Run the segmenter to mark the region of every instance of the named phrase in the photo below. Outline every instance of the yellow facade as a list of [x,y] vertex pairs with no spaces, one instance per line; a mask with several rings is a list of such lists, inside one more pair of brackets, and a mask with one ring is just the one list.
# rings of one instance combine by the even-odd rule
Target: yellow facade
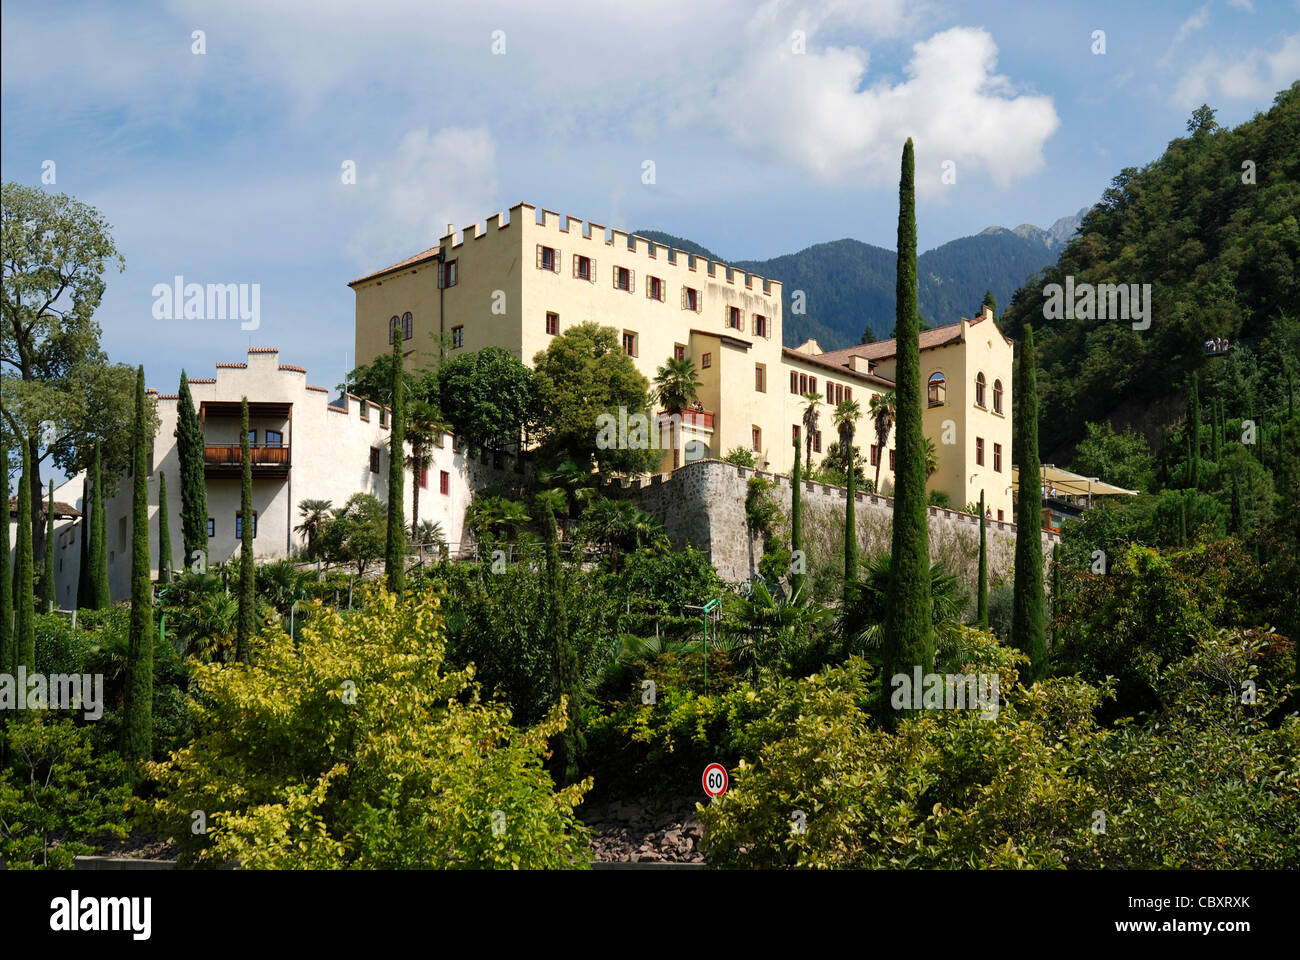
[[[794,426],[802,427],[804,387],[823,396],[819,428],[821,455],[836,438],[832,401],[850,395],[863,409],[855,440],[865,456],[874,440],[867,413],[871,396],[893,388],[893,342],[825,353],[812,341],[796,350],[782,348],[781,284],[596,224],[521,204],[455,234],[450,227],[438,246],[350,284],[356,293],[356,363],[367,363],[389,348],[390,327],[402,329],[415,366],[435,364],[441,342],[449,357],[491,346],[506,348],[528,365],[556,334],[589,320],[615,329],[647,381],[677,350],[693,360],[701,381],[701,413],[689,414],[674,435],[677,457],[665,450],[664,468],[701,456],[719,458],[738,446],[752,451],[762,468],[787,474],[793,466]],[[942,371],[948,388],[942,405],[925,408],[926,434],[935,441],[939,464],[929,489],[946,491],[958,510],[985,491],[992,515],[1011,519],[1010,460],[1011,345],[986,315],[922,334],[922,378]],[[974,378],[981,369],[986,375],[985,408],[974,404]],[[887,449],[881,453],[881,488],[893,489]],[[993,381],[1002,383],[1002,414],[992,412]],[[984,466],[976,464],[976,437],[984,440]],[[1001,447],[1001,471],[993,469],[994,443]],[[869,478],[876,468],[863,462]]]

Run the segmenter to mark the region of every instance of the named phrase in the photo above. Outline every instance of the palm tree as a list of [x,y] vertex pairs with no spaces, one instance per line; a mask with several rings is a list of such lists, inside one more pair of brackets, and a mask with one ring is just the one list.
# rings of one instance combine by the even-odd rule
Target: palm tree
[[869,402],[868,414],[873,424],[877,451],[875,476],[873,490],[879,491],[881,465],[885,457],[885,450],[896,416],[896,394],[892,390],[882,394],[873,394]]
[[925,466],[925,473],[927,481],[938,470],[938,461],[936,448],[932,439],[927,436],[924,440]]
[[411,446],[411,454],[406,457],[406,465],[411,468],[414,479],[412,486],[412,507],[411,528],[416,529],[419,524],[420,475],[429,466],[432,456],[431,452],[435,441],[446,429],[446,425],[441,422],[434,407],[421,398],[409,398],[406,405],[406,437]]
[[860,406],[856,400],[846,400],[841,402],[834,408],[833,419],[839,438],[841,454],[847,470],[849,466],[849,459],[855,434],[855,425],[862,415]]
[[806,452],[805,459],[810,472],[812,468],[812,446],[814,433],[817,431],[820,412],[819,408],[822,398],[818,393],[810,392],[803,395],[806,405],[802,418],[805,434]]
[[445,558],[448,550],[448,544],[440,523],[436,521],[424,520],[412,525],[409,531],[410,536],[421,556],[425,547],[433,547],[440,558]]
[[722,635],[736,645],[724,642],[719,649],[729,649],[737,668],[749,671],[751,682],[757,683],[761,671],[784,668],[814,639],[819,629],[830,620],[834,612],[829,608],[805,602],[798,590],[788,597],[775,597],[762,580],[757,580],[748,597],[737,597],[727,619],[720,624]]
[[303,499],[298,506],[303,522],[295,528],[295,532],[301,534],[307,541],[304,555],[309,559],[314,559],[317,554],[320,536],[326,526],[332,518],[332,501],[323,499]]
[[[887,550],[861,562],[862,574],[856,581],[846,584],[836,629],[844,654],[861,654],[869,650],[879,650],[882,638],[882,625],[889,613],[889,593],[893,562]],[[939,643],[943,647],[945,635],[960,626],[967,599],[956,577],[948,574],[942,561],[935,561],[930,568],[932,618]]]
[[475,497],[466,513],[466,523],[477,535],[480,540],[490,543],[503,536],[508,546],[512,543],[521,529],[532,520],[523,504],[502,496],[480,496]]
[[[697,376],[693,360],[684,357],[680,359],[671,358],[658,368],[654,381],[653,396],[666,413],[678,418],[687,407],[698,399],[698,390],[703,385]],[[670,439],[670,445],[673,451],[673,467],[678,467],[679,453],[677,446],[677,438],[674,434]],[[670,426],[670,430],[675,430],[675,426]]]

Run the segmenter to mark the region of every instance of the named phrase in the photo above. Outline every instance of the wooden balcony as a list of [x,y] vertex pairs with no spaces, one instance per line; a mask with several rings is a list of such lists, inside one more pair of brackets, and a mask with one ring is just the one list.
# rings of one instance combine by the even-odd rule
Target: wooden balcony
[[[290,447],[284,444],[273,446],[261,444],[249,447],[253,477],[286,478],[291,464]],[[242,473],[242,455],[241,444],[228,445],[205,445],[204,452],[205,477],[239,477]]]
[[[685,410],[680,414],[682,427],[692,427],[705,430],[714,430],[714,412],[699,410]],[[670,415],[665,412],[659,412],[660,423],[665,427],[670,421]]]

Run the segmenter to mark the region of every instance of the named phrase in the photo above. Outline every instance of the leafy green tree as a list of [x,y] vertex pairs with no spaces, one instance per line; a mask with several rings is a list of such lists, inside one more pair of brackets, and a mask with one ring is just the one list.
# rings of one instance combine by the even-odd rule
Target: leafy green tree
[[[673,357],[658,368],[651,393],[651,401],[658,404],[666,413],[678,417],[698,399],[698,392],[702,384],[698,377],[693,360],[687,357],[679,359]],[[675,468],[679,459],[678,438],[674,435],[670,440]],[[658,438],[657,427],[655,433]]]
[[466,512],[466,525],[480,548],[490,552],[498,543],[513,544],[531,519],[523,503],[482,490],[474,498]]
[[406,530],[403,506],[404,500],[405,428],[406,424],[405,387],[403,382],[402,343],[400,336],[394,331],[392,351],[393,357],[393,401],[390,437],[386,542],[385,551],[385,573],[388,589],[400,595],[405,584]]
[[[195,739],[149,772],[159,785],[152,811],[159,830],[177,838],[184,862],[238,862],[244,869],[483,869],[574,869],[590,863],[586,834],[573,812],[591,786],[590,779],[557,791],[543,765],[548,741],[561,731],[565,710],[553,708],[539,726],[523,730],[513,724],[510,710],[481,696],[472,669],[453,669],[445,659],[447,644],[442,612],[430,593],[401,601],[382,589],[367,597],[362,609],[345,618],[322,608],[311,614],[296,643],[281,631],[268,634],[256,662],[239,671],[203,664],[190,678],[199,708]],[[196,836],[188,827],[193,809],[208,811],[208,833]]]
[[856,577],[858,565],[858,548],[855,521],[856,472],[853,461],[853,442],[856,422],[861,416],[861,409],[856,400],[844,400],[835,407],[834,418],[839,436],[839,447],[846,461],[847,487],[844,533],[844,580],[846,584]]
[[830,607],[810,603],[796,590],[788,597],[775,597],[761,580],[755,582],[748,596],[736,597],[729,605],[726,617],[720,625],[720,634],[723,644],[729,637],[741,641],[736,649],[729,651],[735,667],[748,674],[751,683],[757,683],[762,674],[789,671],[792,664],[801,662],[812,653],[810,648],[833,617],[833,611]]
[[1086,424],[1086,436],[1077,445],[1072,463],[1073,470],[1086,476],[1092,476],[1121,487],[1142,491],[1149,490],[1154,480],[1151,454],[1144,437],[1130,428],[1117,434],[1109,422]]
[[4,425],[0,421],[0,479],[3,483],[4,519],[3,528],[0,532],[0,673],[15,673],[17,653],[14,629],[14,602],[9,531],[10,504],[9,467],[8,459],[9,445]]
[[44,568],[42,580],[42,604],[48,610],[57,604],[57,594],[55,578],[55,556],[54,541],[55,519],[54,494],[54,482],[52,478],[48,482],[48,496],[45,509],[46,525]]
[[192,568],[197,558],[202,557],[201,569],[206,569],[208,554],[207,522],[208,518],[204,457],[205,438],[198,417],[186,373],[182,370],[177,404],[178,418],[174,433],[177,443],[181,489],[181,508],[183,555],[183,565],[188,569]]
[[545,575],[547,586],[547,639],[552,658],[552,682],[556,707],[566,712],[567,722],[565,728],[557,733],[554,765],[560,782],[572,782],[577,778],[579,761],[584,746],[577,720],[582,704],[582,687],[578,656],[571,642],[562,578],[566,575],[561,563],[555,512],[567,505],[563,490],[551,489],[538,492],[535,500],[543,525],[545,545]]
[[30,487],[32,480],[32,459],[27,446],[22,445],[22,467],[17,498],[17,553],[14,575],[16,587],[13,639],[15,655],[14,666],[25,666],[30,670],[36,669],[35,658],[34,610],[35,606],[33,549]]
[[[17,444],[26,445],[32,463],[29,514],[35,551],[43,556],[45,533],[39,506],[44,492],[40,465],[47,459],[68,476],[85,467],[90,445],[98,446],[113,479],[129,463],[133,428],[131,418],[134,371],[126,365],[110,364],[100,346],[100,328],[93,318],[105,290],[104,273],[114,263],[124,270],[124,263],[111,238],[107,221],[97,210],[64,194],[52,194],[41,188],[6,182],[0,202],[0,261],[3,265],[0,302],[0,361],[5,367],[0,388],[5,397],[4,415]],[[150,409],[151,427],[157,428],[156,414]]]
[[1016,408],[1014,412],[1014,445],[1020,480],[1018,497],[1014,579],[1015,598],[1012,643],[1030,657],[1029,679],[1038,679],[1044,675],[1046,656],[1041,530],[1041,501],[1037,480],[1041,475],[1038,442],[1038,405],[1036,381],[1036,358],[1032,326],[1025,324],[1019,353],[1015,386]]
[[151,752],[153,732],[154,614],[149,550],[148,499],[148,461],[153,432],[149,430],[143,366],[137,368],[135,451],[133,468],[131,594],[129,645],[123,710],[122,753],[130,761],[148,760]]
[[93,608],[101,610],[109,608],[112,603],[108,572],[107,549],[107,521],[101,461],[98,445],[93,452],[92,477],[92,486],[94,501],[92,512],[91,555],[91,591]]
[[[919,357],[919,319],[917,311],[916,234],[914,187],[914,149],[910,137],[905,144],[901,161],[896,308],[897,353],[896,368],[897,439],[891,558],[890,614],[885,623],[882,653],[882,676],[889,677],[919,665],[924,673],[931,671],[934,655],[926,486],[921,379]],[[889,686],[882,685],[881,714],[893,721],[893,712],[889,705]]]
[[169,525],[169,508],[165,472],[159,470],[159,509],[158,518],[159,538],[158,559],[159,582],[165,584],[171,582],[172,576],[172,561]]
[[256,610],[256,572],[254,552],[254,515],[252,501],[252,470],[249,440],[249,411],[247,397],[241,397],[241,505],[240,509],[241,529],[238,624],[235,659],[241,662],[248,660],[251,639],[255,624]]
[[535,398],[532,372],[509,351],[499,347],[489,347],[476,352],[457,356],[444,364],[437,374],[437,395],[442,416],[460,438],[472,448],[480,448],[498,454],[519,444],[522,432],[529,426]]
[[660,523],[648,513],[637,508],[631,501],[600,498],[592,501],[585,509],[578,530],[578,538],[601,548],[608,559],[610,571],[617,572],[621,569],[624,554],[662,546],[667,539]]
[[981,306],[991,308],[995,319],[997,315],[997,300],[990,290],[986,290]]
[[343,507],[335,509],[333,517],[324,528],[320,546],[324,556],[331,562],[354,564],[358,576],[363,576],[370,564],[383,558],[387,532],[387,513],[383,504],[371,494],[357,493],[351,496]]
[[648,383],[621,346],[616,330],[588,322],[573,327],[552,338],[549,346],[534,357],[534,379],[540,447],[538,453],[543,463],[557,463],[569,460],[581,465],[593,464],[602,472],[637,474],[650,471],[660,462],[660,451],[654,448],[638,449],[630,442],[604,443],[600,419],[604,414],[618,423],[622,407],[629,418],[637,414],[648,416]]
[[90,551],[92,499],[90,473],[89,468],[83,477],[82,492],[82,515],[78,524],[79,560],[76,605],[78,609],[86,609],[92,607],[91,566],[91,555]]
[[1201,456],[1200,427],[1200,411],[1198,381],[1197,375],[1193,371],[1188,399],[1188,457],[1190,486],[1194,489],[1199,489],[1201,484],[1200,468]]
[[979,514],[980,532],[978,567],[977,609],[976,624],[987,631],[989,625],[988,592],[987,522],[984,492],[982,488],[978,510]]
[[722,458],[724,462],[743,467],[751,468],[755,468],[756,462],[752,451],[742,446],[736,446]]

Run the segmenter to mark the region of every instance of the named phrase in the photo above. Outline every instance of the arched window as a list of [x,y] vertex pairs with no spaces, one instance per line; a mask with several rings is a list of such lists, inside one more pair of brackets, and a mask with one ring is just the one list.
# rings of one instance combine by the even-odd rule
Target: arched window
[[400,318],[395,315],[390,318],[389,325],[389,341],[390,345],[396,338],[399,327]]
[[402,318],[403,340],[410,340],[413,336],[413,318],[412,313],[408,311],[403,314]]
[[942,372],[935,372],[928,378],[928,407],[943,406],[946,402],[946,378]]
[[1002,401],[1003,389],[1001,379],[994,380],[993,391],[993,407],[995,413],[1002,413]]
[[977,374],[975,385],[975,401],[976,405],[982,408],[986,406],[986,378],[982,371]]

